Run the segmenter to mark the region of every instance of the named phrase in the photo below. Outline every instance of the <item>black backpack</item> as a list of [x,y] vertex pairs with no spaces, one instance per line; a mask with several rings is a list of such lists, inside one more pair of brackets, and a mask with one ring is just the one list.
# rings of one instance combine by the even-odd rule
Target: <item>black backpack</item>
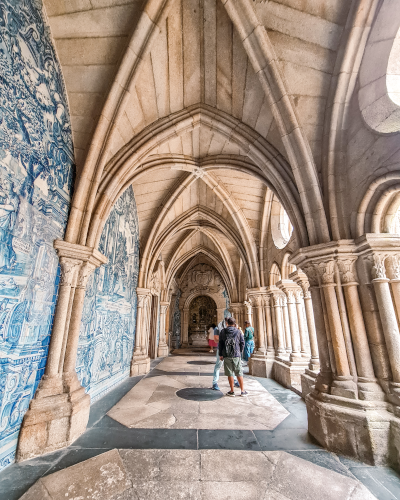
[[225,344],[225,349],[226,357],[231,358],[235,357],[236,337],[236,332],[227,334],[229,333],[226,329],[225,331],[226,335]]

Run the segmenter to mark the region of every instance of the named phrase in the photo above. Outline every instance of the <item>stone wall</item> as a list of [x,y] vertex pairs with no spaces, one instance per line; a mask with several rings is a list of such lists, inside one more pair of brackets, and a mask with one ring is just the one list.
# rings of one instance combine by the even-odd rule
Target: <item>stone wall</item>
[[74,162],[69,115],[61,72],[52,44],[49,29],[44,23],[41,2],[32,0],[21,1],[3,0],[0,5],[0,470],[14,461],[18,435],[22,420],[43,373],[46,362],[59,278],[57,256],[53,246],[54,239],[63,237],[68,215],[74,175]]
[[128,375],[132,356],[135,336],[137,301],[136,291],[139,267],[139,233],[136,206],[133,190],[130,186],[121,196],[113,207],[103,230],[98,250],[108,258],[108,263],[100,267],[91,275],[86,291],[80,334],[76,369],[81,383],[93,401],[101,396]]

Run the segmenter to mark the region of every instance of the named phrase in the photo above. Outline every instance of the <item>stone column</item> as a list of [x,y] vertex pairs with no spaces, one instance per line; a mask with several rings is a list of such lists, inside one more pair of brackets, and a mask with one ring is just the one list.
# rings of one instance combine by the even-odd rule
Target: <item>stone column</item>
[[271,298],[269,295],[264,295],[263,298],[264,310],[266,330],[267,346],[267,357],[275,357],[275,350],[273,338],[272,318],[271,315],[271,308],[270,304]]
[[136,376],[146,374],[150,368],[150,360],[147,355],[146,344],[147,341],[148,323],[147,304],[150,290],[145,288],[137,288],[136,292],[138,300],[138,306],[136,320],[136,326],[135,347],[131,363],[130,376]]
[[309,359],[310,355],[308,345],[308,335],[307,326],[304,321],[304,315],[303,302],[302,291],[298,289],[295,292],[295,302],[298,321],[299,329],[299,333],[301,348],[301,354],[303,358]]
[[244,303],[245,309],[245,321],[251,322],[249,323],[252,324],[252,306],[250,302],[249,301],[245,301]]
[[88,261],[83,263],[79,271],[74,297],[69,328],[68,338],[66,346],[63,373],[64,385],[67,386],[71,393],[81,390],[82,394],[84,394],[84,390],[79,381],[75,370],[77,355],[81,322],[85,296],[86,288],[89,278],[93,271],[97,267],[95,263]]
[[393,381],[391,384],[392,391],[398,399],[400,396],[400,334],[395,310],[389,285],[390,280],[386,277],[385,262],[386,255],[382,255],[374,253],[373,257],[374,261],[374,265],[372,269],[373,283],[383,330],[387,347],[390,364],[392,372]]
[[335,290],[336,284],[334,280],[335,268],[335,262],[334,259],[318,262],[318,270],[321,276],[322,288],[324,296],[327,315],[330,331],[336,367],[336,371],[331,391],[332,394],[353,399],[357,398],[357,388],[351,375],[344,337],[342,327],[341,319]]
[[318,274],[314,265],[310,264],[310,265],[305,266],[304,270],[307,276],[310,287],[309,292],[311,296],[313,317],[315,324],[315,331],[317,339],[319,356],[320,370],[315,383],[316,390],[322,393],[329,393],[333,376],[330,360],[328,341],[328,335],[326,331],[327,325],[325,324],[324,313],[322,302],[321,291],[319,287]]
[[288,289],[287,294],[287,300],[289,316],[290,325],[290,329],[292,337],[292,351],[290,357],[290,361],[294,362],[297,361],[302,361],[302,357],[301,357],[299,337],[298,324],[296,309],[294,291]]
[[368,400],[383,399],[383,390],[379,385],[375,376],[367,335],[358,292],[358,283],[356,279],[355,263],[357,259],[356,255],[344,258],[338,258],[338,264],[342,286],[344,292],[345,300],[355,358],[358,380],[359,395],[360,399]]
[[166,341],[167,317],[167,313],[169,306],[169,302],[160,302],[160,333],[158,349],[158,357],[163,357],[168,356],[168,346]]
[[252,300],[255,305],[257,318],[257,324],[258,336],[257,334],[258,342],[258,347],[257,352],[265,356],[266,350],[266,332],[264,323],[263,304],[261,295],[252,296]]
[[[66,325],[70,317],[70,306],[73,302],[73,298],[78,274],[82,261],[65,257],[60,257],[60,265],[61,271],[57,305],[55,313],[48,357],[44,376],[41,382],[56,376],[61,383],[60,374],[60,361],[63,348],[63,344],[66,344],[67,336]],[[62,366],[64,363],[64,359],[62,359]]]
[[277,340],[277,344],[276,355],[280,357],[285,356],[286,354],[284,339],[284,334],[282,318],[282,298],[281,294],[274,294],[273,296],[275,316],[276,334]]
[[189,347],[188,334],[189,313],[188,309],[184,309],[182,310],[181,321],[181,347],[183,348],[187,348]]
[[311,356],[309,368],[313,371],[318,371],[320,367],[319,355],[317,337],[314,317],[313,306],[312,301],[311,294],[308,290],[303,292],[304,296],[304,300],[306,315],[308,329],[310,342]]
[[77,349],[86,284],[91,273],[95,268],[107,262],[107,258],[95,249],[81,245],[72,244],[61,240],[55,240],[54,245],[60,258],[61,276],[59,295],[56,308],[48,359],[45,374],[25,415],[20,432],[16,461],[24,460],[68,446],[85,431],[89,416],[90,398],[85,392],[78,379],[75,370]]
[[397,316],[400,321],[400,257],[397,255],[391,255],[388,260],[389,266],[388,266],[390,274],[390,283],[394,304],[396,310]]
[[286,354],[289,356],[292,350],[291,333],[291,331],[289,319],[287,301],[287,297],[284,295],[282,295],[282,306],[283,322],[285,334],[285,346]]

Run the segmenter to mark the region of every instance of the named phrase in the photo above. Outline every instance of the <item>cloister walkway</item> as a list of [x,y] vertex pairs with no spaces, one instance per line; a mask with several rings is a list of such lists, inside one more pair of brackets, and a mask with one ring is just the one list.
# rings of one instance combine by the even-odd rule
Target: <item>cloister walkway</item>
[[[307,433],[307,415],[304,400],[272,380],[246,376],[244,381],[250,396],[230,398],[223,396],[228,387],[226,377],[221,373],[221,393],[209,390],[215,357],[204,355],[168,356],[161,361],[153,361],[151,371],[147,376],[128,379],[92,405],[88,429],[71,447],[32,460],[13,465],[0,473],[0,496],[1,500],[39,499],[39,486],[52,498],[74,498],[83,493],[87,499],[208,499],[312,500],[321,498],[336,500],[394,500],[400,498],[400,479],[393,470],[359,463],[323,450]],[[94,492],[92,482],[99,486],[98,471],[104,471],[104,460],[116,467],[119,475],[114,477],[110,491]],[[65,483],[70,494],[62,489]]]

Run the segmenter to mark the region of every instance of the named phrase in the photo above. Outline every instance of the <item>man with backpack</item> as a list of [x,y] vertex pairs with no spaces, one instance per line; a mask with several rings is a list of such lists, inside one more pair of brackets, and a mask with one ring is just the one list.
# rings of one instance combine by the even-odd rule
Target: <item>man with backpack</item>
[[[219,336],[221,331],[228,326],[227,323],[227,319],[231,316],[230,311],[226,310],[224,315],[224,319],[215,327],[214,332],[214,340],[217,346],[215,367],[214,368],[212,388],[214,390],[220,391],[221,390],[218,385],[220,370],[223,364],[223,360],[220,359],[218,346],[219,344]],[[237,380],[233,381],[235,387],[239,388],[240,386]]]
[[236,322],[234,318],[231,317],[226,320],[227,326],[220,332],[218,349],[220,356],[220,360],[224,362],[224,367],[225,375],[228,376],[229,385],[231,390],[226,394],[229,396],[234,397],[234,375],[236,375],[241,389],[241,396],[245,396],[248,394],[244,389],[243,376],[243,372],[241,360],[241,355],[244,348],[244,339],[239,329],[236,328]]

